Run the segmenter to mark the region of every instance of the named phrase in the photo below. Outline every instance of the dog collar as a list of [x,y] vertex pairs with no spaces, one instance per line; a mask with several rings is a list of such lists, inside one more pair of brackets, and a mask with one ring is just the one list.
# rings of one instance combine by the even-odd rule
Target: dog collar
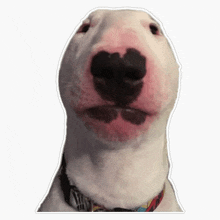
[[69,203],[76,209],[80,212],[153,212],[158,206],[162,200],[164,195],[165,187],[163,189],[158,195],[149,201],[145,204],[140,207],[134,209],[130,209],[116,208],[110,210],[105,208],[106,207],[97,204],[90,199],[86,197],[80,192],[76,186],[70,186],[70,199]]

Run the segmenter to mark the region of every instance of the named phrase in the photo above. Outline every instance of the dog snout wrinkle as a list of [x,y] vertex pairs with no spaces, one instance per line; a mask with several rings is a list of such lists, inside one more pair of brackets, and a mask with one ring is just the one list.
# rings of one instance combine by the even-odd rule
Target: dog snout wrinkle
[[136,100],[140,93],[143,86],[143,82],[142,80],[146,74],[146,58],[140,54],[140,52],[132,48],[128,48],[125,55],[121,59],[119,53],[109,53],[105,51],[101,51],[96,54],[93,58],[91,64],[91,72],[93,76],[93,80],[95,89],[102,98],[106,100],[115,102],[116,105],[120,106],[124,106],[129,104]]

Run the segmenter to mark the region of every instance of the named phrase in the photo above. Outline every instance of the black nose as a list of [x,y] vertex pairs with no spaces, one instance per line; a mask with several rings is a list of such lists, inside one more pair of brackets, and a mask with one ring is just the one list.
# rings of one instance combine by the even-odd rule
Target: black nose
[[114,101],[116,105],[123,106],[128,104],[134,101],[139,95],[143,86],[143,79],[146,74],[146,58],[140,54],[141,53],[135,49],[131,48],[127,49],[126,53],[121,59],[119,53],[113,53],[111,54],[105,51],[102,51],[98,53],[93,57],[91,65],[91,72],[94,77],[93,78],[94,86],[96,90],[104,100]]

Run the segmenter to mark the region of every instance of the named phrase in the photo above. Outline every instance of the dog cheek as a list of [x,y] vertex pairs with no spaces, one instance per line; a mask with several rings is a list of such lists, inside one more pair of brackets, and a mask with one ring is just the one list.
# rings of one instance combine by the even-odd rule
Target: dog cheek
[[149,109],[159,112],[166,108],[168,106],[173,104],[176,98],[178,89],[178,78],[179,68],[172,53],[169,48],[167,48],[168,52],[168,57],[166,58],[160,54],[158,54],[157,58],[155,58],[149,61],[149,65],[147,71],[147,75],[144,80],[144,87],[143,92],[146,102],[146,104],[142,104],[147,105],[151,108]]

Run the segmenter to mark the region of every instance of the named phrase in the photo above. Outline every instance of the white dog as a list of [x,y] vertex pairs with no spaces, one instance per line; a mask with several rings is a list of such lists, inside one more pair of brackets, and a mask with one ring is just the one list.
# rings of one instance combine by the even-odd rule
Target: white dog
[[71,212],[80,211],[131,211],[146,212],[150,211],[161,212],[167,211],[171,212],[182,211],[176,199],[174,191],[168,178],[169,164],[167,152],[166,129],[170,113],[175,103],[178,89],[179,67],[171,48],[158,22],[145,12],[138,10],[99,10],[92,12],[72,38],[67,47],[60,66],[59,83],[60,94],[67,113],[67,131],[62,163],[47,196],[41,205],[38,211],[67,211]]

